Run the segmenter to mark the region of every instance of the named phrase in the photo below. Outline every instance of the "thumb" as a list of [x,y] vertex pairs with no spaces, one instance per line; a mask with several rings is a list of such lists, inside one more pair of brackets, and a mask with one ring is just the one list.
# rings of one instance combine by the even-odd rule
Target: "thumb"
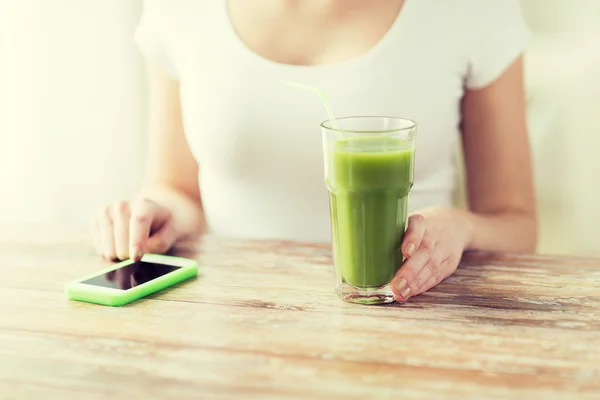
[[150,236],[146,244],[145,250],[148,253],[162,254],[167,252],[170,249],[177,239],[178,235],[174,225],[173,219],[171,217],[155,232]]

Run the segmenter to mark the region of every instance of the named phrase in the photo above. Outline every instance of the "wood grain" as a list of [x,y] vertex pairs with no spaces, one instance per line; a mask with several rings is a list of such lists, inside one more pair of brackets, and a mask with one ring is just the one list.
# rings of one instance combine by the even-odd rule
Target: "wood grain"
[[403,304],[384,306],[359,306],[341,302],[334,294],[330,252],[328,244],[238,240],[210,237],[182,242],[173,253],[198,259],[201,264],[199,277],[121,308],[113,308],[68,301],[63,296],[63,283],[106,266],[93,252],[84,233],[41,229],[15,232],[0,232],[0,399],[48,398],[53,399],[224,399],[237,398],[284,399],[386,398],[503,399],[507,398],[600,399],[600,259],[472,253],[465,256],[457,273],[436,288]]

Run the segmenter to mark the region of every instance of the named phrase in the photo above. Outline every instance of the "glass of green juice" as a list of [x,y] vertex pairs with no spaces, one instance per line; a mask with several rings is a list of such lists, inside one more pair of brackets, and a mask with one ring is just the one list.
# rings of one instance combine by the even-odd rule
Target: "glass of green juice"
[[394,302],[390,284],[404,259],[400,249],[407,221],[409,193],[413,185],[415,144],[417,127],[415,122],[404,118],[366,116],[339,118],[321,123],[325,168],[325,180],[329,193],[335,282],[337,295],[344,301],[362,304],[380,304]]

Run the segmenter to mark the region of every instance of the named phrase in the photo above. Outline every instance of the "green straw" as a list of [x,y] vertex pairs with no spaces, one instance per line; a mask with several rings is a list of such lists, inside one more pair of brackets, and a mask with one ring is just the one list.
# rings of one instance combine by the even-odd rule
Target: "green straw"
[[313,87],[298,83],[287,80],[282,80],[282,83],[288,86],[293,87],[307,91],[315,93],[320,97],[323,103],[327,113],[331,125],[334,130],[338,130],[339,128],[330,102],[326,94],[321,90]]

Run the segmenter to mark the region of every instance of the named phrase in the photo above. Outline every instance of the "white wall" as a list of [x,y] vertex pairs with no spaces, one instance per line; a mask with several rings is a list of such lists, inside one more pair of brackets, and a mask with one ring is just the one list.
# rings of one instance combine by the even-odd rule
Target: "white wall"
[[539,204],[542,218],[540,252],[600,255],[600,166],[600,125],[597,120],[600,110],[600,0],[521,0],[525,15],[535,34],[532,46],[527,56],[526,75],[529,94],[529,109],[530,133],[534,151]]
[[59,221],[63,223],[86,224],[91,211],[102,203],[129,196],[135,191],[141,176],[145,122],[145,80],[142,60],[132,41],[133,30],[139,16],[141,1],[105,0],[0,0],[0,209],[0,222],[32,222]]
[[[131,39],[139,16],[141,0],[0,0],[0,222],[57,222],[63,224],[86,224],[90,212],[100,204],[130,196],[137,189],[142,173],[144,155],[146,110],[143,62]],[[541,251],[557,253],[600,254],[600,206],[600,152],[600,127],[597,116],[600,112],[600,0],[521,0],[527,18],[535,32],[533,45],[527,56],[526,68],[530,105],[529,116],[542,221]]]

